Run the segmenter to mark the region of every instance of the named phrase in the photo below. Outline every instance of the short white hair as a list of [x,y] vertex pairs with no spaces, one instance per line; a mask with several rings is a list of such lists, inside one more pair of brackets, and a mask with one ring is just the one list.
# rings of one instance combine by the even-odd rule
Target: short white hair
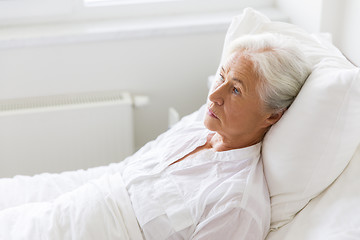
[[298,46],[300,45],[298,41],[290,37],[275,33],[264,33],[262,34],[246,35],[234,40],[225,50],[224,59],[225,59],[235,52],[240,51],[242,56],[251,61],[253,65],[253,69],[255,73],[260,80],[259,89],[258,93],[265,104],[265,109],[270,110],[281,111],[287,109],[294,100],[311,71],[311,67],[306,60],[306,58]]

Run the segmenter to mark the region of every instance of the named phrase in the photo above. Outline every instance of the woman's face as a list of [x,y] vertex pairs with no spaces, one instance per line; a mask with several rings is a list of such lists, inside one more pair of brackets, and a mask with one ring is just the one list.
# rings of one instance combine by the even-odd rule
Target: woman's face
[[238,142],[239,147],[246,147],[261,141],[268,128],[272,123],[271,118],[272,114],[264,110],[264,105],[258,93],[257,88],[260,80],[254,75],[253,68],[251,61],[247,60],[240,52],[236,52],[230,56],[226,62],[221,68],[220,74],[216,78],[216,82],[209,96],[208,109],[204,122],[205,125],[208,129],[216,132],[228,141]]

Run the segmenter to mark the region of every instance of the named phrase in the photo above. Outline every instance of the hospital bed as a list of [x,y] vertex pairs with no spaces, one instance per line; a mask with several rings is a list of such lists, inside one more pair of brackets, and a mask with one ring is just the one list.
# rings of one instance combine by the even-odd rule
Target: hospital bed
[[[246,9],[243,14],[234,18],[225,38],[225,45],[241,35],[268,32],[276,32],[297,38],[304,52],[313,66],[313,70],[297,98],[278,123],[270,129],[263,142],[262,150],[265,174],[270,192],[272,210],[271,229],[266,240],[298,240],[360,239],[360,129],[360,71],[345,58],[326,36],[309,34],[295,25],[270,21],[267,17],[251,9]],[[57,174],[42,174],[31,177],[17,176],[11,179],[1,179],[0,184],[1,194],[6,194],[7,198],[0,198],[0,211],[27,202],[31,206],[18,211],[36,211],[40,201],[58,200],[50,202],[47,212],[38,213],[53,216],[52,223],[44,223],[41,218],[25,219],[19,217],[13,221],[6,221],[0,217],[0,228],[12,227],[18,233],[19,239],[24,239],[39,230],[38,225],[47,224],[56,229],[50,239],[65,239],[70,236],[75,239],[81,233],[91,239],[141,239],[136,229],[132,228],[136,223],[132,215],[126,211],[130,203],[118,203],[116,199],[120,197],[122,184],[113,184],[122,182],[115,174],[122,163],[115,163],[106,166]],[[71,216],[76,226],[81,222],[86,222],[76,229],[70,224],[60,221]],[[80,186],[85,186],[80,196],[74,197],[71,193]],[[75,202],[79,208],[75,211],[66,204],[67,200]],[[202,114],[200,110],[192,114],[192,119],[197,120]],[[89,204],[93,207],[89,213],[80,207]],[[123,211],[119,211],[117,204],[122,205]],[[4,235],[0,232],[0,239],[7,239]],[[61,206],[55,211],[51,210],[55,206]],[[107,235],[100,235],[105,228]],[[23,225],[27,221],[33,224]],[[113,189],[114,185],[120,189]]]

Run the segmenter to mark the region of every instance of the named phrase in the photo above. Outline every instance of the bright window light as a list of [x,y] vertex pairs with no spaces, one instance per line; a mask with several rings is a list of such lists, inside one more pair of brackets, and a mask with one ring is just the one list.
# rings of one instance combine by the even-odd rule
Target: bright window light
[[180,1],[178,0],[85,0],[85,2],[94,3],[106,2],[110,2],[124,4],[134,4],[141,3],[158,2],[163,2]]
[[59,22],[82,21],[95,20],[99,19],[104,20],[118,19],[153,18],[165,16],[169,17],[174,16],[194,14],[210,14],[214,13],[240,10],[246,7],[268,7],[273,5],[274,0],[0,0],[0,26],[20,24]]
[[84,0],[85,5],[92,6],[97,6],[104,5],[102,6],[115,5],[137,5],[141,4],[158,3],[180,2],[187,2],[190,0]]

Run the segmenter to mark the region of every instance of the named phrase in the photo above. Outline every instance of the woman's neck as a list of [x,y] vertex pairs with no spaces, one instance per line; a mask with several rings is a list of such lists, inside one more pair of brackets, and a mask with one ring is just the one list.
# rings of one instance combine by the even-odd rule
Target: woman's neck
[[217,133],[212,133],[214,134],[209,134],[207,141],[207,145],[212,148],[216,151],[220,152],[221,151],[226,151],[235,149],[244,148],[255,144],[261,141],[261,138],[250,141],[244,142],[240,140],[234,141],[230,139],[224,137]]

